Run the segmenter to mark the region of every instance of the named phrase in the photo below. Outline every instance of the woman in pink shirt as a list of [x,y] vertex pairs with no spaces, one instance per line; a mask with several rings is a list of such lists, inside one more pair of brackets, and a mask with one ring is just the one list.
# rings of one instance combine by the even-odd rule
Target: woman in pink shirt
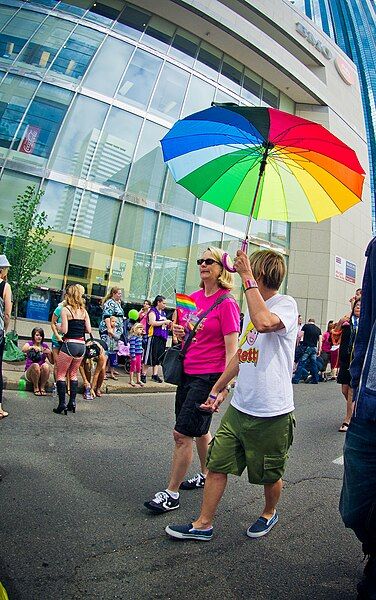
[[[145,507],[157,514],[179,508],[179,489],[196,489],[204,486],[206,473],[206,456],[211,437],[209,430],[212,414],[199,408],[206,400],[214,384],[223,372],[228,363],[237,351],[240,328],[240,310],[235,300],[230,294],[233,284],[233,276],[222,267],[223,251],[212,246],[203,253],[202,258],[197,261],[201,281],[199,290],[190,295],[195,302],[198,310],[184,313],[181,318],[185,324],[174,325],[173,332],[178,339],[183,340],[203,313],[211,309],[200,323],[194,338],[187,351],[184,361],[184,373],[182,382],[177,389],[175,403],[176,422],[173,433],[175,442],[175,448],[170,480],[166,490],[156,493],[152,500],[144,503]],[[201,463],[201,472],[190,479],[183,481],[191,463],[193,455],[193,442],[194,438]]]

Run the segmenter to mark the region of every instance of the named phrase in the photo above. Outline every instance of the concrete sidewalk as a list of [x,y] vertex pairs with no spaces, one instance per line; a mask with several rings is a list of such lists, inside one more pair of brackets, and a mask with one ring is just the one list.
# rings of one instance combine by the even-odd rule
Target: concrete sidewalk
[[[175,392],[176,386],[170,384],[164,383],[159,384],[154,382],[148,377],[145,387],[132,387],[129,383],[129,375],[125,373],[123,367],[119,366],[116,370],[119,374],[117,381],[110,379],[105,380],[102,387],[102,393],[111,394],[118,394],[162,393]],[[16,390],[20,388],[20,380],[22,379],[26,386],[21,388],[29,391],[33,391],[32,384],[24,380],[24,362],[10,363],[3,361],[3,368],[4,390]],[[53,381],[51,367],[51,375],[47,387],[47,391],[51,390]],[[79,377],[79,392],[83,392],[83,387],[81,379]],[[21,382],[21,386],[25,385]]]

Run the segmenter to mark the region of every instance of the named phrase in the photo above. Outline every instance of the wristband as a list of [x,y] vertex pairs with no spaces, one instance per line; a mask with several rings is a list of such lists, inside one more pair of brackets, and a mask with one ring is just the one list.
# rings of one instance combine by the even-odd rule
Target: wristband
[[246,279],[243,284],[243,288],[244,292],[248,291],[250,289],[258,289],[258,285],[256,280],[254,279]]
[[218,399],[217,398],[217,395],[211,394],[209,394],[209,398],[210,398],[214,400]]

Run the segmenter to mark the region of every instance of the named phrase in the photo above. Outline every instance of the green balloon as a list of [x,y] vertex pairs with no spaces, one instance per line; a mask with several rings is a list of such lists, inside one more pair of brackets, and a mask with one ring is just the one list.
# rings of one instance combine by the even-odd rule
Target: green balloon
[[137,321],[139,317],[139,314],[137,310],[135,309],[131,309],[128,313],[128,317],[130,320]]
[[18,385],[18,389],[21,390],[25,390],[26,388],[26,380],[22,378],[19,381]]

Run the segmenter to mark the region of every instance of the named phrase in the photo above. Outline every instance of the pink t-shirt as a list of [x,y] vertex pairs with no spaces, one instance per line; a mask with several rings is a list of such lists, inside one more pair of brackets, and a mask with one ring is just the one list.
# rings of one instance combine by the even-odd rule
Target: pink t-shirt
[[331,351],[331,346],[332,346],[330,333],[327,331],[323,333],[322,340],[322,351],[327,352],[327,353]]
[[[228,298],[210,312],[203,320],[200,324],[194,338],[189,347],[184,360],[184,372],[191,375],[201,374],[222,373],[226,365],[226,357],[224,336],[228,335],[235,332],[240,333],[240,313],[239,308],[236,302],[233,298]],[[184,311],[183,320],[198,316],[212,306],[219,296],[226,294],[230,294],[229,290],[221,289],[211,296],[206,297],[203,288],[191,294],[198,308],[193,312]]]

